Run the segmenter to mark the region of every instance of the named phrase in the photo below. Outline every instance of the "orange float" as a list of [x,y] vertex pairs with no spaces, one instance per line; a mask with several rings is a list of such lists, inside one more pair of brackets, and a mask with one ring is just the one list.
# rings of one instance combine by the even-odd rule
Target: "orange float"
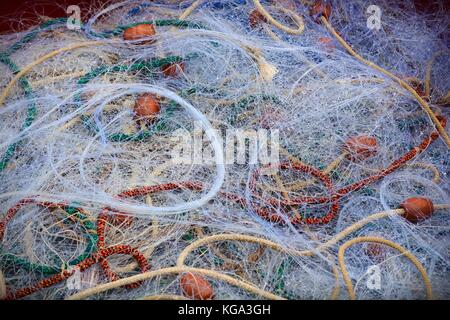
[[430,217],[434,211],[433,203],[429,198],[423,197],[412,197],[414,198],[409,198],[404,201],[399,206],[404,209],[405,213],[403,216],[405,219],[413,223],[417,223]]
[[160,110],[160,104],[156,96],[155,95],[146,93],[139,96],[135,103],[134,110],[135,114],[139,117],[144,118],[151,120],[152,120],[159,114]]
[[181,286],[183,293],[186,297],[193,298],[197,300],[209,300],[213,298],[214,294],[213,288],[210,283],[201,276],[190,273],[185,273],[181,278]]
[[[123,36],[124,40],[130,41],[133,40],[137,40],[150,37],[155,35],[156,33],[154,26],[151,24],[140,24],[135,26],[128,28],[124,31]],[[149,44],[154,42],[155,40],[151,39],[150,39],[143,41],[136,44]]]

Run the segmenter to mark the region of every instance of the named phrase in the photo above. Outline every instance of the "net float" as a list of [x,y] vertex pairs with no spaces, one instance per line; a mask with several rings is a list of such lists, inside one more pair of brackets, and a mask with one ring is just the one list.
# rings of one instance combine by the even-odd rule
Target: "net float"
[[212,299],[214,295],[214,291],[211,285],[207,280],[200,276],[192,273],[185,273],[181,278],[181,286],[183,293],[186,297],[193,298],[197,300],[208,300]]
[[[123,34],[123,39],[128,41],[137,40],[150,37],[155,35],[156,33],[154,26],[151,24],[138,24],[138,25],[125,29],[124,33]],[[138,44],[150,44],[156,41],[153,39],[149,39],[144,41],[137,43]]]
[[430,217],[434,211],[433,203],[430,198],[422,197],[413,197],[407,199],[400,204],[400,208],[405,210],[403,217],[410,222],[415,223],[419,222],[426,219]]
[[135,103],[134,107],[134,111],[137,116],[141,118],[145,118],[151,120],[153,119],[159,114],[160,110],[160,104],[156,96],[155,95],[146,93],[139,96]]

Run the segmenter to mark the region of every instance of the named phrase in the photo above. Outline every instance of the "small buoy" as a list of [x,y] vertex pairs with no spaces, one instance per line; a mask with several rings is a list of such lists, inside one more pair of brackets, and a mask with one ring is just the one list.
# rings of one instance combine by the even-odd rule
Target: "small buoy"
[[186,297],[193,298],[197,300],[209,300],[213,298],[214,294],[213,289],[209,282],[202,277],[191,273],[185,273],[181,278],[181,286],[183,293]]
[[[147,38],[156,34],[155,27],[151,24],[140,24],[135,26],[128,28],[124,31],[123,36],[124,40],[138,40],[143,38]],[[139,44],[149,44],[154,42],[156,40],[149,39],[138,43]]]
[[257,9],[253,9],[255,10],[252,10],[249,16],[249,23],[251,27],[252,28],[256,28],[258,25],[262,23],[266,23],[267,21],[266,17],[259,11]]
[[364,135],[353,137],[348,139],[345,145],[345,149],[350,155],[351,159],[362,159],[370,157],[376,154],[378,148],[377,141],[375,137]]
[[160,111],[160,105],[158,100],[155,95],[146,93],[139,96],[139,97],[136,101],[134,108],[134,111],[137,116],[149,119],[152,119],[156,117]]
[[417,223],[418,222],[426,219],[430,217],[434,211],[433,203],[429,198],[423,197],[412,197],[414,198],[409,198],[404,201],[400,204],[400,208],[402,208],[405,210],[405,214],[403,216],[405,219],[413,223]]
[[167,77],[174,77],[178,76],[179,73],[184,71],[184,68],[185,66],[183,62],[179,62],[179,63],[168,64],[163,66],[162,69],[163,74]]
[[322,1],[316,1],[312,6],[310,10],[310,14],[314,19],[317,23],[320,23],[320,17],[323,16],[328,20],[331,14],[331,6],[329,3],[325,3]]

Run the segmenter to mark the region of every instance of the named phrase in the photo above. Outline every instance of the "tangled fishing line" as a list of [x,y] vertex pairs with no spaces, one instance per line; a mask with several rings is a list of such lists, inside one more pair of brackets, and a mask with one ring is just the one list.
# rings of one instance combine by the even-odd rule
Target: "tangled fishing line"
[[255,0],[201,1],[134,1],[112,2],[95,10],[79,28],[69,28],[67,18],[46,19],[29,30],[1,36],[0,149],[0,296],[4,299],[405,299],[429,298],[446,299],[450,297],[449,153],[448,114],[450,65],[446,13],[442,7],[431,16],[412,10],[413,5],[389,0],[375,1],[382,13],[378,28],[368,27],[367,1],[263,1]]

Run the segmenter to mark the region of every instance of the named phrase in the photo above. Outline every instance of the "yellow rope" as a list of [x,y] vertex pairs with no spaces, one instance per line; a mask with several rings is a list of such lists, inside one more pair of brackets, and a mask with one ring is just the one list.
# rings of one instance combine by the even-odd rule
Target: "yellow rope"
[[198,6],[202,4],[205,0],[196,0],[179,16],[179,19],[182,20],[188,17]]
[[[374,214],[358,222],[347,228],[328,241],[319,246],[314,250],[305,250],[301,251],[286,248],[272,241],[252,236],[237,234],[220,234],[198,239],[183,250],[180,254],[177,261],[177,266],[157,270],[144,273],[97,286],[83,291],[68,297],[69,300],[82,299],[112,289],[136,282],[145,280],[160,276],[190,272],[206,276],[226,282],[267,299],[285,299],[283,298],[258,288],[248,283],[220,273],[216,271],[205,269],[188,267],[183,264],[189,253],[202,245],[216,241],[221,241],[232,240],[257,243],[278,251],[300,256],[311,256],[326,249],[351,233],[359,229],[368,223],[375,220],[390,216],[400,215],[404,213],[404,209],[397,209],[395,210],[390,210]],[[433,207],[437,210],[450,208],[450,206],[438,204]],[[337,296],[335,289],[332,296]]]
[[[224,261],[224,264],[220,267],[223,269],[235,269],[236,274],[237,274],[242,277],[243,277],[243,270],[241,265],[235,262],[223,253],[221,252],[219,248],[213,245],[207,247],[217,256],[222,260]],[[202,228],[197,226],[194,229],[197,234],[198,237],[203,237],[205,236],[203,231]]]
[[365,59],[355,52],[345,40],[341,37],[337,33],[325,17],[322,16],[321,19],[322,22],[330,32],[348,52],[358,60],[363,63],[372,68],[386,75],[412,94],[426,112],[433,122],[436,128],[440,134],[447,146],[450,147],[450,139],[446,131],[442,126],[440,122],[425,100],[417,94],[417,93],[410,85],[393,74],[372,62]]
[[260,289],[253,285],[224,274],[211,270],[198,268],[194,268],[185,266],[179,267],[171,267],[147,272],[115,281],[93,287],[80,292],[68,297],[67,300],[76,300],[83,299],[96,294],[129,284],[150,279],[156,277],[188,272],[205,276],[218,280],[223,281],[229,284],[240,288],[263,298],[274,300],[285,300],[284,298],[273,294],[267,291]]
[[433,299],[431,284],[425,269],[418,259],[410,252],[406,249],[399,245],[389,240],[381,238],[373,237],[358,237],[345,242],[340,248],[338,254],[338,259],[341,270],[348,293],[351,299],[354,300],[356,299],[356,295],[353,289],[352,282],[347,271],[344,259],[345,250],[354,244],[368,242],[383,244],[388,246],[398,251],[413,263],[419,271],[422,277],[425,284],[426,290],[426,294],[428,299]]
[[[179,15],[178,19],[182,20],[187,18],[196,8],[202,4],[205,0],[196,0],[180,15]],[[169,30],[173,32],[174,31],[178,29],[176,27],[172,27],[172,28]]]
[[297,15],[297,14],[292,11],[285,8],[280,8],[283,12],[291,16],[294,21],[297,25],[298,29],[294,29],[287,27],[279,22],[270,15],[265,9],[259,0],[253,0],[253,2],[256,7],[260,12],[267,20],[270,23],[281,30],[289,34],[295,35],[299,35],[303,33],[304,29],[304,25],[303,18]]
[[[326,254],[326,259],[330,259],[329,262],[332,268],[333,274],[335,277],[335,285],[331,295],[331,299],[334,300],[338,297],[340,292],[339,271],[335,264],[330,261],[332,258],[330,254]],[[284,198],[288,201],[290,201],[289,195],[281,179],[278,174],[275,174],[274,177],[279,188],[283,194]],[[304,231],[312,240],[317,241],[319,240],[314,233],[311,232],[309,226],[305,225]],[[291,207],[296,217],[301,217],[296,207]],[[337,161],[335,160],[333,163]]]
[[[219,234],[213,235],[199,239],[187,246],[180,254],[177,260],[177,266],[182,267],[189,253],[202,246],[217,241],[240,241],[260,244],[274,250],[288,254],[298,256],[312,256],[318,253],[322,252],[346,237],[350,234],[360,229],[369,223],[386,217],[401,215],[405,212],[403,209],[395,209],[393,210],[389,210],[373,214],[353,224],[337,234],[329,240],[321,244],[312,250],[299,250],[286,248],[272,241],[253,236],[231,233],[233,234]],[[441,210],[450,208],[450,205],[438,204],[433,206],[435,210]]]
[[72,44],[68,46],[55,50],[39,58],[30,64],[26,66],[18,73],[14,77],[8,84],[5,88],[0,96],[0,106],[3,104],[6,98],[14,85],[14,84],[18,82],[20,78],[26,74],[36,66],[49,59],[61,53],[75,49],[88,46],[99,45],[103,43],[99,41],[86,41],[88,42],[83,42]]
[[437,184],[439,184],[441,180],[440,174],[437,168],[434,166],[430,164],[418,162],[416,163],[407,163],[406,166],[413,167],[418,167],[430,170],[433,174],[433,182]]
[[335,278],[335,283],[334,288],[331,295],[331,300],[337,300],[337,299],[339,296],[341,287],[340,284],[340,274],[338,269],[333,263],[332,268],[333,274]]
[[57,81],[69,78],[75,78],[80,77],[86,74],[86,72],[84,71],[78,71],[80,72],[76,72],[69,74],[64,74],[57,76],[39,80],[31,83],[31,86],[35,88],[41,86],[46,85],[50,83],[57,82]]

